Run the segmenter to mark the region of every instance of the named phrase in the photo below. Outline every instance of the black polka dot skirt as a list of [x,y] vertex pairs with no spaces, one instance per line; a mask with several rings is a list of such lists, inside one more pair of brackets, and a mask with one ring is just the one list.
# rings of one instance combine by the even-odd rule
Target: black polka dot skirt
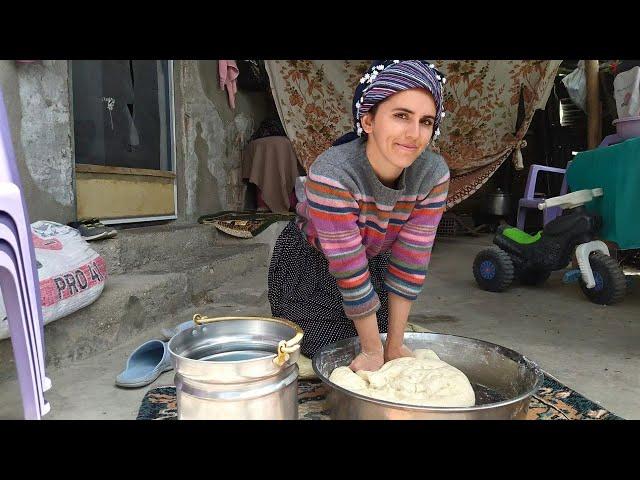
[[[324,346],[346,338],[358,336],[353,323],[344,313],[342,298],[335,279],[328,269],[328,263],[323,254],[310,245],[295,223],[291,221],[285,228],[275,243],[268,274],[268,296],[273,316],[287,319],[299,325],[304,332],[301,348],[302,354],[310,358]],[[387,333],[388,323],[388,308],[387,293],[384,286],[384,276],[391,253],[387,252],[369,259],[369,267],[372,284],[381,301],[381,306],[377,313],[378,329],[383,333]]]

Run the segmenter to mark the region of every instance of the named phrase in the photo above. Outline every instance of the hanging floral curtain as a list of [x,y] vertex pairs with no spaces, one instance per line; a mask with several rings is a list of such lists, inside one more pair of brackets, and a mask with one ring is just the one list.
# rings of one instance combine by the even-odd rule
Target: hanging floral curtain
[[[431,146],[446,159],[452,174],[448,203],[449,208],[467,198],[481,187],[510,155],[516,149],[515,159],[519,159],[518,151],[536,109],[545,107],[560,61],[550,60],[467,60],[463,61],[434,61],[435,66],[446,75],[445,108],[447,115],[443,120],[440,138]],[[274,60],[265,62],[278,112],[298,158],[306,168],[340,136],[352,129],[351,108],[352,96],[358,81],[370,64],[370,60],[335,61]],[[524,102],[524,120],[516,133],[516,121],[521,95]]]

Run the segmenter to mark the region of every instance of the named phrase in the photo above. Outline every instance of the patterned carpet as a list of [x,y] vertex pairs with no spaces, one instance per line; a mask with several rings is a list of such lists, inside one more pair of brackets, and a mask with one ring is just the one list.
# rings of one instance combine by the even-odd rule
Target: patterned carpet
[[[622,420],[622,419],[545,374],[543,386],[531,400],[527,418],[533,420]],[[137,418],[139,420],[177,420],[177,412],[175,386],[153,388],[144,396]],[[328,388],[318,380],[300,380],[298,384],[299,416],[300,420],[330,420],[329,415],[325,408],[325,399]]]

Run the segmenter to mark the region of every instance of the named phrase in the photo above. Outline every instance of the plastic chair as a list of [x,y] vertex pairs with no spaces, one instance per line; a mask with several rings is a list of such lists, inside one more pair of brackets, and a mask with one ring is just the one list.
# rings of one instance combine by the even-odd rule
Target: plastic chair
[[[30,247],[27,241],[20,242],[17,228],[12,218],[0,209],[0,238],[8,242],[16,254],[18,261],[18,266],[23,283],[22,287],[28,297],[29,311],[30,318],[37,323],[39,318],[43,318],[41,314],[41,303],[38,291],[35,287],[36,283],[33,276],[25,271],[24,266],[30,264],[24,261],[22,251],[28,251]],[[40,337],[44,339],[44,331],[42,323],[40,326]]]
[[[17,230],[13,221],[6,213],[0,211],[0,240],[6,241],[10,246],[16,258],[16,267],[19,273],[20,287],[25,298],[27,310],[27,319],[38,332],[33,333],[40,339],[43,339],[43,324],[38,320],[42,317],[39,314],[40,304],[39,299],[35,297],[33,286],[33,276],[29,274],[25,271],[25,263],[23,259],[22,251],[25,247],[20,245],[18,238]],[[39,356],[39,362],[43,371],[44,369],[44,357],[45,355],[44,346],[40,346],[36,350]],[[41,344],[41,340],[37,340]]]
[[617,134],[612,134],[607,136],[606,136],[597,148],[601,148],[616,144],[621,142],[625,140],[626,139]]
[[41,305],[39,283],[29,219],[13,150],[2,93],[0,91],[0,284],[6,309],[22,399],[25,419],[39,419],[49,411],[50,407],[43,395],[51,386],[50,380],[45,376],[44,359],[44,326]]
[[[43,318],[40,299],[39,280],[36,265],[36,261],[27,207],[22,191],[21,182],[14,155],[3,97],[0,90],[0,186],[0,215],[5,214],[9,217],[16,232],[16,237],[20,243],[20,250],[24,253],[23,264],[30,268],[32,274],[25,276],[30,289],[34,294],[34,301],[30,302],[34,317],[41,319]],[[41,335],[44,339],[44,329],[42,324]]]
[[33,333],[39,332],[39,326],[34,331],[32,323],[27,318],[28,303],[24,297],[20,284],[19,274],[16,268],[17,260],[15,255],[8,243],[0,240],[0,286],[3,296],[10,330],[14,356],[22,400],[25,419],[37,420],[50,411],[50,406],[44,397],[44,392],[51,387],[51,382],[44,374],[42,367],[42,359],[38,352],[39,335]]
[[[545,166],[543,165],[533,164],[530,168],[525,190],[525,194],[524,198],[520,199],[518,204],[517,223],[517,228],[524,231],[527,209],[533,209],[538,211],[538,204],[546,198],[543,196],[536,197],[535,191],[537,178],[539,172],[545,172],[565,175],[567,169]],[[543,210],[543,226],[557,217],[563,211],[558,207]],[[567,185],[565,176],[560,191],[558,195],[563,195],[567,193]]]

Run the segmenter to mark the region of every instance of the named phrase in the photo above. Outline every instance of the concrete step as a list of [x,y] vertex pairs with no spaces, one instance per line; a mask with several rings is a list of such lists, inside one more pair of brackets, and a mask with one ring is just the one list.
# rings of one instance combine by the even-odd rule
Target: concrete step
[[[45,342],[47,353],[47,366],[57,366],[91,356],[126,338],[129,333],[143,328],[146,323],[151,321],[156,311],[174,312],[187,306],[187,286],[181,279],[182,273],[160,275],[138,274],[113,275],[109,278],[101,295],[93,304],[45,326]],[[14,373],[13,357],[10,339],[0,341],[0,379]]]
[[202,264],[199,257],[190,258],[174,264],[171,269],[187,272],[188,291],[190,295],[190,301],[194,306],[218,301],[217,297],[227,282],[253,279],[253,270],[257,268],[266,268],[269,252],[268,246],[263,244],[256,244],[239,247],[233,246],[218,247],[206,262]]
[[214,249],[221,246],[242,246],[258,244],[267,244],[271,252],[277,237],[285,226],[287,222],[278,222],[271,225],[256,237],[249,239],[240,239],[218,231],[213,225],[189,224],[171,224],[118,230],[118,237],[99,241],[91,242],[91,247],[104,257],[107,265],[107,270],[110,275],[130,272],[151,271],[162,270],[166,260],[177,257],[195,256],[199,257],[206,256]]
[[141,267],[154,262],[160,262],[164,259],[178,254],[189,255],[198,255],[210,249],[216,244],[217,234],[216,229],[211,226],[195,224],[182,225],[169,224],[163,225],[119,230],[117,237],[110,239],[91,242],[91,247],[99,253],[106,260],[108,274],[119,274],[132,271],[138,271]]
[[243,275],[230,280],[218,288],[210,292],[210,299],[221,304],[237,304],[252,307],[268,304],[268,287],[267,283],[268,277],[268,267],[264,266],[252,270]]
[[[148,272],[113,275],[108,278],[101,296],[92,304],[70,315],[45,326],[45,339],[47,351],[47,365],[57,367],[69,364],[115,347],[130,337],[156,325],[159,319],[189,308],[197,309],[212,304],[219,304],[221,299],[228,304],[230,299],[223,299],[224,284],[229,281],[235,281],[239,278],[252,279],[256,276],[250,272],[258,267],[264,273],[269,246],[262,244],[250,244],[241,246],[231,245],[213,248],[207,257],[176,256],[166,260],[165,269]],[[0,341],[0,380],[15,375],[10,339]],[[257,306],[259,299],[253,300]]]

